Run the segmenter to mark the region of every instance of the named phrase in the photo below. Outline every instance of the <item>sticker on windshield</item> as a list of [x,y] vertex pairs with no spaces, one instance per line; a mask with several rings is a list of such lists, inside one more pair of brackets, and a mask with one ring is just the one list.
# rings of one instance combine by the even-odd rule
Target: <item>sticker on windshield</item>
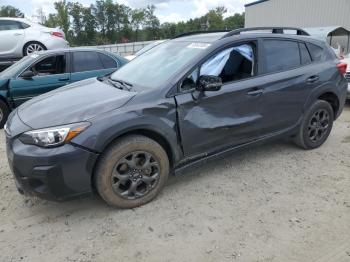
[[207,43],[192,43],[188,45],[187,48],[203,49],[205,49],[209,47],[211,45]]

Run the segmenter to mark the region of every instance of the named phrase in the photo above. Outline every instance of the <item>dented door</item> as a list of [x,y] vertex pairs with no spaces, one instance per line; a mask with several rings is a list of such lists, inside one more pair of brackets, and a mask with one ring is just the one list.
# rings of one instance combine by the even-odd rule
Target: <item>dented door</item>
[[183,148],[186,156],[192,156],[198,154],[212,152],[223,147],[230,147],[248,142],[259,138],[259,130],[262,126],[261,105],[261,96],[258,77],[237,82],[225,84],[220,91],[204,92],[195,91],[177,95],[176,100],[178,107],[178,121]]

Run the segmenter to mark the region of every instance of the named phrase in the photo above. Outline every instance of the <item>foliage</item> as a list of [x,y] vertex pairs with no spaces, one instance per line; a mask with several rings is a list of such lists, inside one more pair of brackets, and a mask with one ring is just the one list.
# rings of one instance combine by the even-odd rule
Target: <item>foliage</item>
[[[223,5],[213,9],[203,16],[197,18],[191,19],[186,22],[170,23],[165,23],[161,24],[155,13],[156,9],[154,5],[149,5],[145,8],[139,9],[133,9],[123,4],[116,3],[112,0],[96,0],[96,2],[88,7],[84,6],[79,2],[60,0],[54,3],[56,13],[46,16],[39,9],[38,16],[44,25],[50,27],[59,27],[65,32],[67,39],[71,45],[89,45],[106,44],[122,42],[152,40],[170,38],[181,33],[200,30],[229,30],[244,27],[244,14],[237,13],[232,16],[226,16],[227,10]],[[11,6],[2,6],[0,9],[0,16],[24,17],[23,13],[19,10]]]
[[8,5],[6,6],[1,6],[0,9],[0,17],[15,17],[24,18],[24,14],[18,9],[12,6]]

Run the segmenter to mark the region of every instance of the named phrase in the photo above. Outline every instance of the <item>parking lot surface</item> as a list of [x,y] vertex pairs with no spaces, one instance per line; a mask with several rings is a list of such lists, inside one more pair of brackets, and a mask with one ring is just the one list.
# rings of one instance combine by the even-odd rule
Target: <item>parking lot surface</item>
[[287,261],[350,261],[350,105],[348,104],[340,119],[336,121],[330,137],[321,148],[310,151],[301,150],[289,142],[270,143],[241,152],[194,170],[190,170],[181,176],[170,178],[167,186],[156,200],[142,207],[131,210],[121,210],[110,208],[97,197],[60,203],[56,203],[27,197],[18,194],[7,163],[3,130],[0,134],[0,261],[140,261]]

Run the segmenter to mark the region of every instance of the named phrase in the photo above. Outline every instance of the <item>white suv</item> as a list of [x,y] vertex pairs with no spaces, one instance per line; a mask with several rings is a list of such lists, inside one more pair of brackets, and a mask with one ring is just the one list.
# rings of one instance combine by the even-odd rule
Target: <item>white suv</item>
[[64,34],[60,29],[48,28],[32,22],[23,18],[0,18],[0,60],[20,58],[36,51],[48,50],[49,49],[65,48],[69,46]]

